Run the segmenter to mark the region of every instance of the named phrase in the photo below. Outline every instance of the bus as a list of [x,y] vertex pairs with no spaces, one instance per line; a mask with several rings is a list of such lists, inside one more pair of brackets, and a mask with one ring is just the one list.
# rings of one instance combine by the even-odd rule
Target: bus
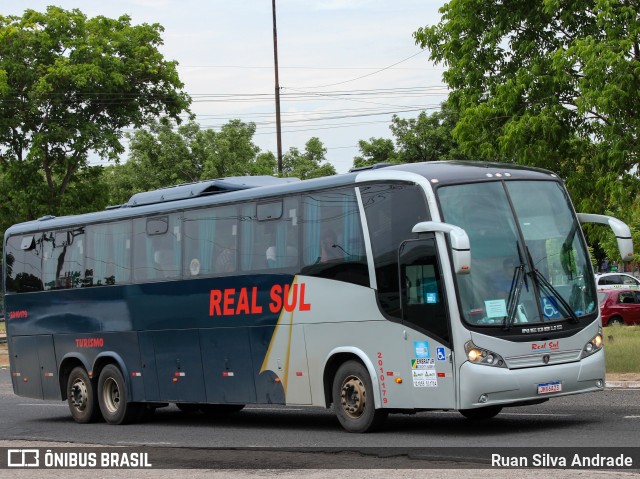
[[98,212],[66,217],[47,216],[11,227],[4,233],[4,289],[11,378],[15,394],[31,398],[67,401],[72,418],[81,424],[103,419],[111,425],[144,420],[160,407],[176,404],[180,410],[208,414],[235,414],[249,403],[330,407],[348,432],[367,432],[381,427],[388,414],[452,409],[471,419],[491,419],[506,407],[541,403],[555,397],[604,390],[605,373],[601,323],[592,266],[580,223],[605,223],[613,229],[624,260],[633,258],[630,229],[613,217],[576,213],[561,179],[552,172],[512,165],[477,162],[432,162],[374,167],[306,181],[271,177],[237,177],[211,180],[136,194],[125,204]]

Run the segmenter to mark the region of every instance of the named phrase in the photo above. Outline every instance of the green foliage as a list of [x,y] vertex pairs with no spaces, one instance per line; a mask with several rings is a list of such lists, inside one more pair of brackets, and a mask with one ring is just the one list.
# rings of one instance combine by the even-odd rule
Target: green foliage
[[353,167],[359,167],[372,166],[379,163],[394,163],[398,162],[394,144],[391,139],[379,138],[375,138],[371,137],[369,141],[361,140],[358,143],[361,156],[354,157]]
[[458,150],[457,144],[452,135],[457,119],[457,115],[451,105],[445,102],[441,106],[441,110],[428,115],[424,112],[420,113],[417,118],[407,119],[401,119],[394,114],[390,128],[395,138],[398,150],[398,159],[405,163],[432,161],[455,160],[466,159]]
[[260,148],[253,143],[256,127],[254,123],[245,123],[238,119],[234,119],[225,124],[218,133],[211,130],[207,131],[206,141],[203,145],[208,152],[203,168],[203,178],[218,178],[230,176],[257,175],[273,175],[277,167],[275,160],[271,162],[269,156],[260,156]]
[[88,166],[88,154],[93,151],[103,158],[116,159],[124,150],[121,141],[123,128],[143,125],[148,119],[164,114],[175,118],[188,107],[189,99],[182,91],[175,63],[165,61],[159,51],[162,28],[159,24],[132,26],[127,15],[114,20],[100,16],[88,19],[80,10],[67,11],[51,5],[43,14],[29,9],[21,16],[0,16],[0,180],[7,193],[2,204],[2,225],[35,218],[42,214],[62,214],[97,209],[104,206],[106,199],[101,189],[100,170]]
[[336,171],[332,164],[326,162],[326,149],[320,140],[316,137],[312,137],[305,145],[305,149],[302,153],[299,149],[292,147],[283,156],[282,177],[296,177],[302,179],[308,179],[326,176],[335,175]]
[[460,120],[454,130],[454,136],[463,151],[470,156],[492,160],[509,161],[552,169],[563,175],[578,204],[600,212],[638,193],[638,181],[631,173],[638,164],[640,89],[639,4],[618,0],[513,0],[508,2],[465,0],[452,0],[441,8],[442,19],[437,25],[421,28],[414,34],[417,43],[430,51],[430,58],[447,66],[444,77],[452,92],[449,100],[460,113]]
[[354,158],[354,167],[369,166],[384,162],[397,163],[407,163],[431,161],[458,160],[468,159],[459,149],[457,143],[452,134],[458,119],[458,115],[453,104],[444,101],[440,110],[428,115],[422,111],[416,118],[404,119],[394,115],[390,127],[394,140],[379,138],[370,138],[369,142],[360,139],[359,146],[361,155]]
[[207,179],[235,176],[252,175],[273,175],[277,167],[275,157],[270,153],[260,153],[260,149],[252,142],[256,124],[232,120],[223,126],[220,132],[209,130],[202,130],[196,122],[192,121],[177,127],[166,118],[161,121],[150,121],[147,129],[139,129],[130,135],[129,159],[126,163],[107,168],[105,174],[111,195],[110,199],[112,204],[121,204],[126,202],[133,194],[179,184],[189,183]]
[[[127,163],[106,168],[104,177],[109,186],[111,204],[124,204],[133,194],[179,184],[223,177],[253,175],[277,175],[277,162],[273,152],[261,152],[253,142],[256,127],[254,123],[246,123],[238,119],[231,120],[218,131],[202,130],[198,124],[192,121],[177,127],[168,119],[161,121],[150,121],[148,128],[136,130],[130,137],[130,153]],[[303,153],[293,147],[283,156],[283,176],[293,176],[305,179],[336,174],[334,167],[325,161],[326,149],[318,138],[313,137],[307,142]]]

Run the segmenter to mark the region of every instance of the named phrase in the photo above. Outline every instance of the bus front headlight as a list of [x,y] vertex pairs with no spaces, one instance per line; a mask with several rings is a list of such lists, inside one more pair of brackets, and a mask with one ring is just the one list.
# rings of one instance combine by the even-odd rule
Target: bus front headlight
[[603,345],[602,333],[602,329],[600,327],[597,334],[588,342],[585,345],[582,352],[581,359],[585,358],[597,352],[602,349]]
[[496,353],[476,346],[472,341],[468,341],[465,345],[465,351],[468,359],[471,363],[497,367],[507,367],[502,357]]

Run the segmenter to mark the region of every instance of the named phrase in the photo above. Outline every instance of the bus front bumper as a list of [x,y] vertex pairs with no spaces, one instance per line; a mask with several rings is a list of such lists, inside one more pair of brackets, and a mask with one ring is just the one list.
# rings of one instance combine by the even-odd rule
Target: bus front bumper
[[604,351],[600,351],[580,361],[546,366],[517,369],[500,368],[474,364],[467,362],[462,365],[459,371],[460,392],[458,409],[469,409],[486,406],[515,404],[562,396],[604,390],[605,374]]

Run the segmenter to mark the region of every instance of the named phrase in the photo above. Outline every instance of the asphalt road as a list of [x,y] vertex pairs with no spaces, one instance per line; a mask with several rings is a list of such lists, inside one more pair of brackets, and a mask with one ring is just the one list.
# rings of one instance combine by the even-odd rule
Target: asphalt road
[[[104,423],[81,425],[73,423],[65,402],[41,401],[19,397],[13,394],[8,370],[0,370],[0,444],[60,443],[163,448],[169,461],[172,456],[179,467],[195,467],[190,461],[201,461],[197,451],[208,450],[212,468],[253,468],[242,451],[252,450],[262,454],[275,448],[280,450],[280,455],[256,456],[259,465],[266,468],[291,467],[355,467],[392,468],[416,467],[425,451],[445,451],[463,463],[474,462],[471,451],[481,449],[503,451],[507,447],[542,451],[551,447],[578,448],[598,447],[619,448],[640,446],[640,389],[607,390],[601,393],[553,399],[541,405],[506,409],[490,422],[473,423],[454,412],[426,412],[413,415],[391,415],[384,430],[373,434],[350,434],[343,431],[331,411],[317,408],[267,406],[247,406],[242,412],[214,418],[198,414],[186,415],[173,406],[158,410],[154,418],[146,423],[124,426],[111,426]],[[215,456],[215,448],[227,450],[223,458]],[[411,465],[407,467],[407,458],[412,459]],[[237,451],[230,454],[229,447]]]

